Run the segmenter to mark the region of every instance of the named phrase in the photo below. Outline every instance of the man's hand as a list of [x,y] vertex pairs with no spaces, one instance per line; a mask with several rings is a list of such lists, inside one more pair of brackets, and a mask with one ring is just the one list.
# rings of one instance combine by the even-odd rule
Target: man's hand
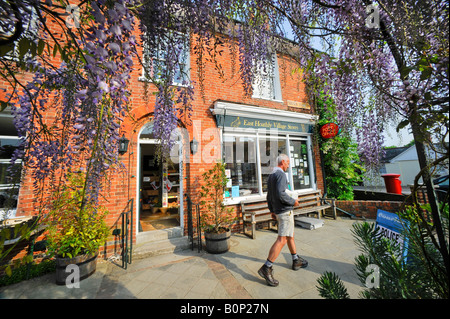
[[299,206],[300,205],[298,201],[299,200],[295,200],[294,206]]

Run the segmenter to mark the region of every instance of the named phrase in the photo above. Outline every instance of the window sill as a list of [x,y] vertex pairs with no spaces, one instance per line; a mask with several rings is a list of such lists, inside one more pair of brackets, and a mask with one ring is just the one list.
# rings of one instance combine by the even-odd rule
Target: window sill
[[223,202],[223,204],[227,206],[230,205],[236,205],[242,203],[240,202],[245,200],[252,199],[264,199],[266,198],[266,194],[261,195],[257,194],[253,194],[255,195],[250,195],[246,196],[231,198],[225,198]]
[[[252,195],[245,196],[232,198],[225,198],[222,203],[226,206],[239,204],[243,201],[250,199],[258,199],[265,200],[267,195],[267,193],[263,193],[263,195],[256,194]],[[304,188],[306,189],[297,190],[290,192],[289,190],[290,196],[297,196],[303,193],[307,193],[313,191],[311,190],[315,190],[312,188]]]
[[[143,76],[139,76],[138,79],[138,81],[151,83],[155,85],[159,84],[158,83],[146,78]],[[176,83],[172,83],[171,86],[183,87],[187,88],[190,87],[190,84],[184,85],[186,84]]]
[[253,99],[258,99],[268,101],[279,103],[283,104],[284,102],[283,100],[279,99],[273,99],[262,97],[256,96],[252,96]]

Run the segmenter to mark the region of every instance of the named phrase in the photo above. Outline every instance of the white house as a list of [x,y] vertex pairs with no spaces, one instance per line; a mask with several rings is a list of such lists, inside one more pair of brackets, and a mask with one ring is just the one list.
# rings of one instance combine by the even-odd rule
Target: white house
[[[402,147],[390,149],[386,149],[386,154],[382,160],[382,165],[380,169],[380,174],[386,174],[393,173],[402,175],[398,178],[402,181],[402,186],[407,186],[413,184],[416,176],[420,171],[417,153],[415,145],[408,147]],[[448,161],[443,165],[432,175],[436,177],[449,174],[449,170]],[[433,150],[429,149],[427,153],[428,158],[432,161],[436,158],[436,154]],[[418,182],[422,182],[421,178]]]

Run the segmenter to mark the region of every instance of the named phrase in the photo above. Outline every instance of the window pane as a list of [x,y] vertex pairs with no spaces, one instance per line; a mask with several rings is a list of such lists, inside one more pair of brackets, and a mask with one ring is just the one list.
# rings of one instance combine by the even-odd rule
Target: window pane
[[253,83],[253,96],[256,97],[270,99],[275,99],[274,86],[275,74],[274,61],[266,60],[268,61],[259,61],[256,63],[254,76]]
[[308,156],[307,141],[296,141],[290,140],[290,144],[293,150],[290,155],[293,179],[294,188],[295,190],[307,188],[311,188],[311,180],[309,172],[310,164],[308,160]]
[[268,176],[272,173],[273,169],[278,165],[276,160],[279,154],[287,154],[286,145],[286,138],[260,138],[259,142],[260,152],[261,167],[262,181],[262,189],[264,193],[267,192],[267,182]]
[[141,139],[153,139],[155,138],[153,132],[153,122],[149,122],[151,123],[147,123],[143,129],[139,137]]
[[[147,70],[150,70],[154,80],[161,80],[167,76],[171,76],[173,84],[182,84],[188,80],[188,69],[189,45],[188,36],[180,33],[168,31],[167,36],[160,39],[159,38],[155,48],[146,45],[146,64]],[[169,66],[168,59],[174,60],[174,55],[178,62],[175,64],[171,63]]]
[[257,173],[256,152],[256,137],[246,136],[245,137],[224,135],[224,143],[226,168],[230,173],[231,181],[227,186],[228,194],[225,194],[226,197],[238,197],[233,195],[245,196],[247,195],[259,193]]

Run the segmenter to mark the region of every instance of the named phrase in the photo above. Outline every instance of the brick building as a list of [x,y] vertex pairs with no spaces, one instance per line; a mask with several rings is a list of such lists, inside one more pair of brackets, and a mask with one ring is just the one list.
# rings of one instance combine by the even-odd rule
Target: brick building
[[[186,235],[188,226],[188,197],[194,204],[200,202],[199,193],[202,173],[209,168],[219,159],[225,160],[229,181],[224,203],[235,208],[235,214],[239,218],[241,201],[253,197],[265,197],[267,176],[276,165],[275,158],[280,153],[290,154],[291,166],[287,173],[292,191],[302,192],[313,189],[324,189],[318,146],[313,137],[317,116],[313,114],[313,108],[309,105],[301,72],[295,71],[299,66],[285,48],[274,54],[268,76],[262,78],[253,86],[253,97],[246,96],[240,79],[235,70],[239,70],[239,61],[226,46],[218,59],[223,67],[224,78],[218,75],[213,62],[206,62],[204,70],[203,95],[198,88],[199,79],[193,40],[189,39],[189,47],[186,51],[187,62],[183,67],[196,87],[191,119],[181,118],[176,136],[177,141],[167,162],[159,163],[155,159],[155,151],[158,142],[152,134],[152,123],[155,101],[156,86],[146,79],[141,66],[136,58],[130,82],[131,98],[130,116],[123,122],[120,134],[129,140],[128,151],[120,156],[126,170],[111,173],[110,183],[104,192],[106,200],[105,205],[109,211],[107,222],[112,231],[106,250],[108,256],[115,251],[118,238],[113,235],[113,230],[120,227],[121,214],[125,211],[130,200],[134,202],[132,243],[144,243],[153,230],[175,228]],[[18,193],[16,217],[34,215],[32,179],[25,177]],[[6,110],[0,113],[0,137],[3,145],[8,143],[12,145],[17,141],[10,113]],[[241,226],[239,221],[233,225],[233,231],[239,231]],[[5,166],[9,159],[3,158],[0,163]],[[198,148],[195,153],[192,146],[198,141]]]

